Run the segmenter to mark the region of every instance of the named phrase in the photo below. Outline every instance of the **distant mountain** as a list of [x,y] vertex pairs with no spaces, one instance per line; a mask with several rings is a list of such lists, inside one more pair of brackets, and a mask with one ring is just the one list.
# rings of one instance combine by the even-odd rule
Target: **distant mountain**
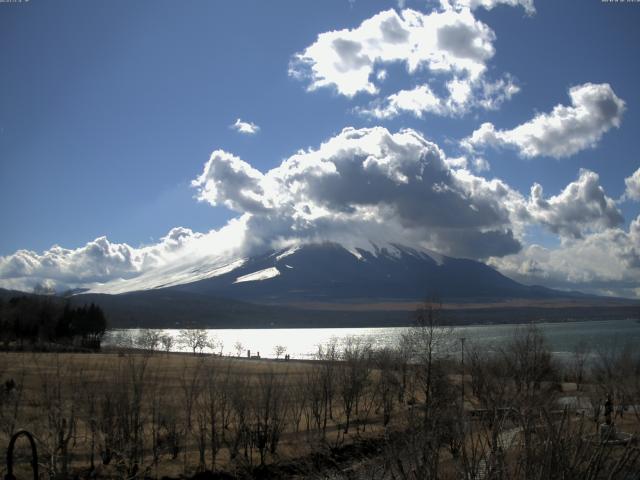
[[[250,257],[193,259],[152,271],[133,279],[112,282],[88,292],[68,292],[68,298],[75,304],[95,302],[103,308],[114,327],[177,327],[192,326],[228,328],[326,326],[379,326],[408,324],[417,304],[425,300],[437,300],[444,304],[443,317],[458,323],[485,322],[519,322],[543,319],[560,320],[571,318],[622,318],[636,316],[640,310],[637,301],[590,296],[575,292],[562,292],[539,286],[527,286],[514,281],[481,262],[454,258],[395,244],[365,248],[347,247],[334,242],[299,245]],[[0,291],[0,298],[12,296],[16,292]]]
[[166,290],[221,296],[242,300],[270,304],[297,304],[309,302],[355,302],[420,301],[428,298],[446,301],[495,301],[514,298],[529,299],[577,297],[581,294],[560,292],[542,287],[525,286],[508,278],[485,264],[472,260],[451,258],[430,252],[397,245],[388,245],[382,248],[374,247],[370,250],[346,248],[335,243],[301,245],[285,250],[269,252],[237,262],[235,268],[210,277],[167,287]]

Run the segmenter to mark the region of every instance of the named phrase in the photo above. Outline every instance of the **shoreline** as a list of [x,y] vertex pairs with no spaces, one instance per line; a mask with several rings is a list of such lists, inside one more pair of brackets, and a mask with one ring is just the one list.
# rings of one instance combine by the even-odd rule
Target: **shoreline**
[[[304,324],[287,326],[274,325],[258,326],[210,326],[186,325],[164,326],[126,326],[122,327],[118,326],[109,329],[108,331],[147,330],[151,329],[164,330],[194,330],[198,329],[211,330],[270,330],[287,330],[358,329],[403,328],[410,328],[415,326],[415,322],[409,321],[403,323],[391,323],[386,325],[378,323],[351,325],[347,324],[324,326]],[[441,327],[463,327],[504,326],[528,325],[533,323],[537,325],[569,323],[611,322],[620,321],[634,321],[640,323],[640,315],[636,316],[625,316],[608,318],[592,317],[582,318],[578,317],[537,319],[526,321],[503,321],[463,322],[447,321],[442,323]]]

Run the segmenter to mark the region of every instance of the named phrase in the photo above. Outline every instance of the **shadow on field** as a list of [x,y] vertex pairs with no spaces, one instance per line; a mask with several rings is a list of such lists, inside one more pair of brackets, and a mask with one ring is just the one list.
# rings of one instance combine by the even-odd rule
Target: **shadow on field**
[[[360,440],[353,444],[344,445],[336,448],[327,448],[298,459],[288,462],[250,467],[236,474],[223,471],[207,471],[199,473],[189,478],[191,480],[268,480],[314,478],[331,478],[331,474],[341,473],[345,474],[360,462],[373,459],[383,453],[383,438]],[[184,479],[185,477],[165,477],[161,480],[175,480]]]

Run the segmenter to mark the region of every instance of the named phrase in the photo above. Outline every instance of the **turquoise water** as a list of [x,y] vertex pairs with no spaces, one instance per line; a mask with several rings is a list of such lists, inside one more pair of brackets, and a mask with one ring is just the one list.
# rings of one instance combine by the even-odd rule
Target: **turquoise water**
[[[291,358],[310,359],[316,354],[319,346],[335,341],[339,344],[343,342],[349,337],[360,337],[370,342],[376,348],[393,345],[408,328],[400,327],[389,328],[329,328],[287,329],[207,329],[208,336],[220,345],[214,351],[226,355],[237,355],[235,345],[239,342],[242,346],[242,355],[246,356],[248,349],[253,356],[259,353],[262,358],[275,358],[274,350],[276,346],[283,346]],[[560,359],[568,357],[578,342],[585,341],[590,345],[593,351],[622,348],[625,344],[640,345],[640,322],[631,319],[621,320],[593,321],[553,323],[538,323],[554,355]],[[524,326],[518,324],[502,325],[479,325],[452,327],[450,334],[453,339],[465,338],[468,346],[474,345],[484,350],[494,350],[509,341],[513,337],[515,330]],[[125,332],[136,336],[141,330],[111,331],[105,340],[105,345],[112,345],[117,337]],[[164,335],[169,335],[178,340],[179,329],[167,329],[162,331]],[[185,350],[181,346],[174,342],[173,351]]]

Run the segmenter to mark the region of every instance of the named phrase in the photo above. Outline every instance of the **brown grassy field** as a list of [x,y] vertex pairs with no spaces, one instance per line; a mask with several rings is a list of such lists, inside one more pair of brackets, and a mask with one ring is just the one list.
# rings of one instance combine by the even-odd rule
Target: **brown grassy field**
[[[638,435],[640,428],[640,354],[633,348],[598,355],[598,361],[586,368],[586,349],[577,350],[572,361],[562,367],[553,363],[543,335],[533,326],[520,332],[501,352],[492,355],[474,349],[468,352],[463,376],[461,364],[434,356],[443,331],[428,327],[418,329],[398,348],[376,351],[354,339],[340,350],[327,348],[318,361],[259,360],[206,355],[129,351],[90,354],[0,352],[0,445],[6,444],[11,434],[23,428],[36,435],[41,473],[48,478],[186,478],[205,471],[224,472],[225,478],[302,478],[441,479],[474,478],[625,479],[640,468],[640,449],[632,442],[610,447],[597,434],[606,417],[603,402],[608,395],[619,405],[608,415],[620,431]],[[19,478],[29,478],[29,464],[22,441],[18,461]],[[582,407],[561,407],[559,397],[579,397]]]
[[[313,413],[306,399],[305,390],[319,375],[319,363],[307,361],[250,360],[206,355],[129,353],[73,354],[0,352],[0,378],[4,381],[12,380],[19,386],[3,402],[1,444],[6,446],[9,432],[25,428],[37,436],[41,464],[50,471],[89,471],[93,449],[93,463],[98,475],[119,477],[135,463],[154,476],[192,474],[199,470],[216,468],[232,471],[263,462],[288,462],[307,455],[325,445],[340,445],[379,434],[380,415],[372,411],[373,391],[363,392],[359,402],[367,405],[366,417],[362,410],[352,418],[350,432],[344,433],[345,417],[335,398],[325,429],[323,412]],[[241,438],[239,430],[252,426],[258,430],[278,415],[283,417],[275,420],[278,438],[276,451],[268,440],[262,461],[259,452],[261,439]],[[106,466],[100,456],[110,448],[110,444],[141,450],[135,459],[126,451],[119,451]],[[215,423],[213,435],[218,448],[214,466],[211,454],[211,427]],[[63,454],[69,457],[68,466],[55,465]],[[119,422],[116,417],[126,419],[127,426],[112,427]],[[131,437],[116,441],[113,437],[127,434]],[[59,439],[69,436],[68,444],[64,447]],[[204,451],[204,463],[200,453],[201,447]],[[237,416],[247,416],[241,422]],[[137,447],[126,443],[140,443]]]

